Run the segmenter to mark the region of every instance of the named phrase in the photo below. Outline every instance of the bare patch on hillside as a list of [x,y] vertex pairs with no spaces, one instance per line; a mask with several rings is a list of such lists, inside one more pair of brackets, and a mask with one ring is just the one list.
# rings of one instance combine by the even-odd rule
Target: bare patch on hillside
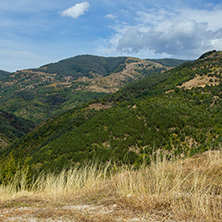
[[91,109],[99,110],[102,109],[107,109],[112,107],[112,104],[111,103],[107,104],[96,103],[92,104],[91,104],[88,106],[90,110]]
[[150,70],[157,68],[164,68],[161,64],[153,62],[135,58],[130,57],[126,59],[125,64],[125,68],[121,71],[113,73],[107,76],[102,76],[96,75],[95,74],[93,79],[90,79],[85,77],[74,80],[77,82],[81,82],[88,83],[88,85],[84,85],[79,87],[77,90],[81,90],[88,91],[97,92],[112,93],[116,92],[121,88],[127,83],[144,77],[144,74],[141,72],[145,69]]
[[5,147],[9,144],[7,142],[0,137],[0,149]]
[[180,86],[177,86],[180,88],[191,89],[195,87],[205,87],[207,85],[213,86],[215,85],[219,85],[220,81],[219,83],[219,78],[215,77],[211,77],[206,75],[202,76],[198,76],[200,75],[196,76],[195,78],[188,81],[184,83]]

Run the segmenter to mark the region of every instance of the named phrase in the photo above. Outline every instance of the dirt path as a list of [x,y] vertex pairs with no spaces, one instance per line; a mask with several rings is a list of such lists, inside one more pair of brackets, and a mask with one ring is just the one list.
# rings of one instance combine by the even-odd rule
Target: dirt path
[[[160,216],[154,215],[146,215],[141,213],[139,214],[126,209],[122,209],[121,207],[116,204],[106,206],[102,205],[87,205],[69,205],[44,207],[40,206],[22,206],[4,207],[0,208],[0,221],[9,222],[9,221],[20,222],[73,222],[148,222],[159,222],[163,221]],[[173,222],[173,220],[164,220],[164,221]]]

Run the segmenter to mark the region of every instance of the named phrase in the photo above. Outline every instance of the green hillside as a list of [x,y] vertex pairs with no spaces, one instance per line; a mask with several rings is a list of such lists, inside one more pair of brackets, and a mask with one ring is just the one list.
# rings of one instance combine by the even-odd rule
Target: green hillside
[[[125,67],[125,63],[128,57],[105,57],[89,55],[80,55],[75,57],[63,60],[56,63],[52,63],[41,67],[38,70],[51,73],[57,73],[63,76],[64,75],[73,76],[77,78],[85,76],[91,78],[93,78],[93,73],[96,73],[100,75],[105,76],[110,74],[116,72],[122,71]],[[182,64],[187,61],[184,60],[170,59],[165,58],[167,59],[147,59],[147,61],[151,61],[162,65],[168,67],[175,67]]]
[[44,169],[56,171],[68,166],[94,160],[98,160],[102,162],[110,161],[132,164],[136,166],[144,161],[149,162],[150,156],[155,150],[160,149],[164,152],[183,156],[218,148],[222,142],[222,52],[213,52],[195,61],[185,64],[161,74],[148,76],[125,87],[120,91],[99,101],[89,103],[81,107],[73,109],[50,119],[31,132],[1,154],[2,176],[7,176],[9,171],[19,162],[30,166],[34,172]]
[[95,73],[99,74],[103,76],[109,75],[110,73],[122,70],[124,67],[124,63],[127,58],[128,57],[107,57],[109,58],[90,55],[82,55],[63,60],[56,63],[52,63],[41,67],[38,70],[51,73],[57,73],[62,76],[66,75],[67,76],[72,76],[76,78],[82,77],[86,77],[93,78],[93,73]]
[[147,59],[155,62],[156,62],[168,67],[175,67],[185,63],[185,62],[189,62],[189,61],[177,59],[163,58],[165,59]]
[[121,57],[113,58],[112,57],[108,58],[88,55],[82,55],[44,66],[38,69],[21,70],[11,74],[0,82],[0,109],[10,113],[12,113],[19,117],[32,121],[37,125],[42,121],[52,116],[90,101],[104,97],[106,95],[117,91],[129,82],[133,81],[158,72],[165,71],[169,68],[155,62],[132,58]]
[[20,138],[29,132],[30,132],[33,127],[33,125],[29,122],[23,119],[19,119],[14,115],[12,115],[1,110],[0,111],[0,150],[7,146],[9,144],[14,142],[19,138]]
[[6,71],[0,70],[0,80],[8,76],[10,73]]
[[150,78],[139,79],[128,84],[117,92],[106,97],[106,101],[120,101],[131,100],[132,97],[142,97],[148,95],[153,95],[157,93],[169,91],[174,90],[178,91],[178,89],[182,87],[184,82],[188,82],[193,79],[196,80],[196,85],[193,87],[203,87],[206,85],[218,85],[221,80],[221,72],[222,60],[221,62],[222,52],[211,51],[201,56],[198,60],[186,62],[167,72],[159,73],[156,74]]

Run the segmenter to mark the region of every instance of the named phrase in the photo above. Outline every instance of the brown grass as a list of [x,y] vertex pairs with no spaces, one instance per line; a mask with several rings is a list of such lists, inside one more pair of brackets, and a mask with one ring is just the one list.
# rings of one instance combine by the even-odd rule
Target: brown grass
[[117,175],[117,190],[122,197],[128,197],[126,199],[127,205],[131,205],[134,208],[139,208],[144,211],[157,211],[161,212],[165,215],[170,212],[173,218],[177,220],[181,219],[186,220],[191,219],[201,221],[222,221],[222,157],[220,151],[203,153],[202,155],[184,161],[170,162],[165,159],[162,161],[153,162],[151,167],[146,167],[138,171],[133,172],[128,170],[126,170]]
[[[69,220],[74,221],[150,221],[207,221],[218,222],[222,221],[222,151],[209,151],[185,160],[179,160],[169,161],[157,154],[150,166],[144,166],[137,170],[133,170],[128,167],[123,167],[116,173],[107,173],[111,167],[108,163],[105,168],[100,168],[96,165],[87,166],[81,169],[72,169],[68,171],[64,171],[59,175],[48,174],[47,176],[40,176],[32,188],[28,190],[25,183],[25,172],[21,176],[20,180],[15,181],[7,186],[0,185],[0,211],[0,215],[4,215],[12,209],[18,206],[20,210],[26,207],[30,217],[37,218],[41,221],[48,218],[55,220],[59,218],[63,221]],[[19,182],[21,187],[19,191],[15,191],[15,184]],[[13,213],[9,214],[8,218],[12,217]]]
[[211,86],[219,85],[220,81],[219,81],[220,79],[216,77],[211,77],[206,75],[202,76],[196,75],[196,77],[184,83],[180,86],[178,87],[180,88],[191,89],[194,87],[205,87],[207,85],[213,85]]

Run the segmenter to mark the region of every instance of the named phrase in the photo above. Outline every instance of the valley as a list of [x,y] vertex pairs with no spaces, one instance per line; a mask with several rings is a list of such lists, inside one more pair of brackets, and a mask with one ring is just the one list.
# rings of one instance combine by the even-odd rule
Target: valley
[[[22,138],[16,143],[8,147],[6,154],[2,154],[1,162],[2,168],[10,156],[16,164],[25,162],[31,166],[32,173],[47,169],[56,169],[60,171],[65,167],[92,161],[98,161],[103,163],[107,161],[138,165],[145,161],[150,162],[150,156],[156,150],[161,149],[166,152],[181,156],[189,156],[220,146],[222,137],[221,130],[222,117],[221,112],[221,78],[222,52],[213,52],[206,56],[202,56],[196,61],[183,64],[173,69],[166,71],[148,75],[144,78],[133,81],[116,92],[99,98],[95,98],[89,102],[75,107],[62,112],[60,103],[55,99],[53,106],[61,114],[55,115],[44,121],[31,132]],[[126,59],[132,68],[136,61],[142,62],[136,59]],[[198,84],[197,78],[202,79],[205,85]],[[27,102],[34,102],[31,98],[27,97]],[[128,72],[124,69],[120,72]],[[197,84],[189,84],[196,81]],[[42,114],[39,109],[38,115]],[[16,73],[15,75],[25,75]]]
[[95,1],[91,0],[63,1],[10,0],[0,2],[0,172],[0,222],[222,222],[222,19],[222,2],[218,0],[205,0],[197,1],[187,0],[151,1],[143,0]]
[[[56,215],[66,221],[73,220],[78,222],[78,218],[68,217],[73,212],[81,217],[80,221],[131,221],[136,218],[140,221],[154,220],[197,221],[220,221],[222,217],[220,209],[222,187],[221,182],[222,107],[222,52],[213,50],[204,54],[194,61],[187,61],[172,68],[172,62],[177,63],[177,60],[144,60],[128,57],[107,58],[86,55],[74,57],[54,64],[49,64],[36,69],[23,70],[12,73],[0,80],[1,88],[0,122],[2,127],[0,141],[0,193],[7,191],[5,198],[1,200],[3,218],[7,213],[4,203],[8,202],[10,218],[15,217],[12,212],[15,204],[19,204],[18,214],[21,214],[21,207],[25,204],[22,197],[31,202],[26,208],[29,213],[20,220],[25,221],[29,216],[41,222],[53,217],[52,207],[59,207],[61,214]],[[207,208],[195,209],[196,203]],[[60,205],[55,205],[56,198],[60,199]],[[105,209],[98,214],[94,209]],[[57,191],[61,185],[61,192],[55,193],[54,187]],[[38,206],[43,214],[38,214]],[[143,217],[138,215],[144,211]],[[69,199],[70,195],[77,197]],[[86,213],[84,206],[88,207]],[[178,216],[182,215],[182,220]]]
[[46,65],[36,69],[21,70],[6,76],[6,78],[0,79],[0,109],[13,114],[19,117],[33,121],[36,126],[42,121],[54,115],[88,102],[94,100],[104,97],[106,95],[117,91],[126,84],[135,80],[157,72],[161,72],[170,69],[170,67],[152,61],[133,58],[121,57],[112,57],[108,58],[89,55],[82,55],[60,61],[61,62]]

